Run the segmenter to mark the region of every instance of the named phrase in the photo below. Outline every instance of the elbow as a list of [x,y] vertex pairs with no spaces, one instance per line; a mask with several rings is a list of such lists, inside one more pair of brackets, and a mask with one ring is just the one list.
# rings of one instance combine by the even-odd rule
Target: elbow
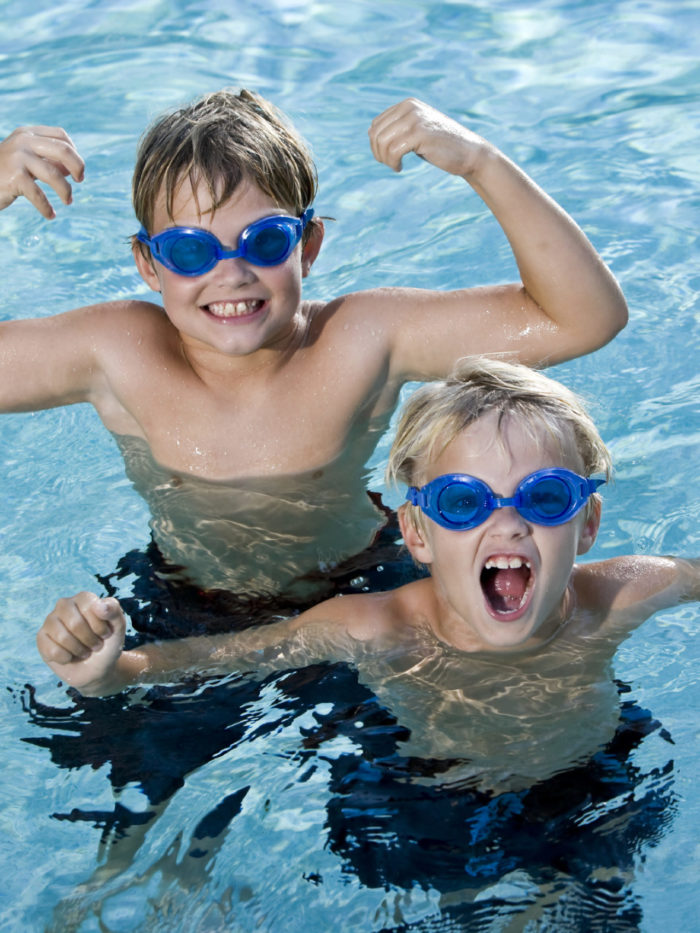
[[617,300],[610,302],[605,314],[599,317],[599,323],[597,328],[591,328],[586,341],[588,346],[585,352],[590,353],[601,348],[613,340],[627,325],[629,318],[628,306],[623,295],[620,291]]
[[611,316],[609,341],[619,334],[627,325],[629,320],[629,311],[627,303],[622,293],[620,291],[619,299],[616,303],[615,311]]
[[629,311],[626,299],[617,281],[613,278],[614,289],[609,299],[609,308],[606,317],[608,323],[605,343],[609,342],[626,327],[629,319]]

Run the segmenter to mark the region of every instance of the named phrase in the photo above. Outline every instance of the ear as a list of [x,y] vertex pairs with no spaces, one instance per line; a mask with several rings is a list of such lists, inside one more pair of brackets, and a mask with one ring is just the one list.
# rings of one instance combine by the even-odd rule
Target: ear
[[593,545],[596,539],[600,524],[601,516],[602,504],[600,500],[594,499],[592,503],[593,507],[589,516],[584,523],[579,536],[579,540],[577,548],[577,554],[581,555],[587,552]]
[[427,536],[424,530],[414,522],[413,517],[410,513],[410,506],[406,504],[400,507],[397,514],[402,535],[405,544],[414,559],[418,562],[427,565],[432,564],[433,560],[432,550]]
[[309,237],[303,247],[302,254],[302,277],[306,277],[310,274],[311,267],[319,254],[323,240],[325,231],[323,221],[319,219],[315,219],[312,224]]
[[146,246],[144,249],[138,241],[132,242],[132,252],[136,266],[141,277],[148,286],[153,290],[157,292],[161,292],[161,284],[149,251]]

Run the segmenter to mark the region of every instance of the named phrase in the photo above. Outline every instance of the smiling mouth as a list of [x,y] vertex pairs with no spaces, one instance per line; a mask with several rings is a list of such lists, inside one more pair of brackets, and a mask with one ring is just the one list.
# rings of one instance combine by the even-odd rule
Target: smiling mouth
[[217,302],[209,304],[203,306],[205,311],[217,318],[226,319],[242,317],[253,314],[262,308],[265,302],[259,299],[250,299],[252,300],[237,301]]
[[481,584],[488,609],[493,616],[504,620],[518,618],[526,608],[532,593],[534,577],[531,566],[527,560],[518,556],[494,555],[487,560],[481,574]]

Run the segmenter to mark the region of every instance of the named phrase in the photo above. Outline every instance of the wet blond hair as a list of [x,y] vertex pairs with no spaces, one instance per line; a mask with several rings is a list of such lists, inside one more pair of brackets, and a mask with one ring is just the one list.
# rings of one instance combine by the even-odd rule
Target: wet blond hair
[[[256,93],[246,90],[224,89],[199,98],[187,106],[161,116],[146,132],[139,145],[132,184],[132,198],[136,217],[149,234],[153,233],[153,221],[157,200],[164,195],[167,215],[173,220],[173,203],[179,189],[187,181],[195,191],[197,185],[204,185],[211,198],[212,212],[225,203],[244,178],[254,183],[279,206],[298,216],[313,203],[317,189],[317,173],[312,157],[302,138],[277,108]],[[315,223],[313,218],[304,231],[307,239]]]
[[[390,453],[386,473],[387,484],[395,485],[422,486],[426,480],[428,468],[460,433],[480,418],[493,412],[497,412],[499,431],[507,419],[513,419],[528,429],[535,443],[541,444],[544,437],[552,438],[564,450],[570,447],[572,438],[585,476],[602,473],[608,481],[612,474],[611,456],[583,402],[577,395],[557,381],[525,366],[483,357],[461,359],[448,379],[424,385],[411,395],[402,408]],[[418,507],[406,504],[408,516],[415,526],[421,527],[422,514]],[[587,504],[587,516],[592,510],[599,494],[593,494]]]

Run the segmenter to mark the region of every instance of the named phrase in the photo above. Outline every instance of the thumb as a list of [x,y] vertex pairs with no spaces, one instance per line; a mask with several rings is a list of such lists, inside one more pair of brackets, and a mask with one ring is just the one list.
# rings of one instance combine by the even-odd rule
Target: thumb
[[91,607],[96,616],[104,621],[109,623],[113,631],[123,633],[126,628],[126,618],[119,602],[116,598],[112,597],[95,598]]

